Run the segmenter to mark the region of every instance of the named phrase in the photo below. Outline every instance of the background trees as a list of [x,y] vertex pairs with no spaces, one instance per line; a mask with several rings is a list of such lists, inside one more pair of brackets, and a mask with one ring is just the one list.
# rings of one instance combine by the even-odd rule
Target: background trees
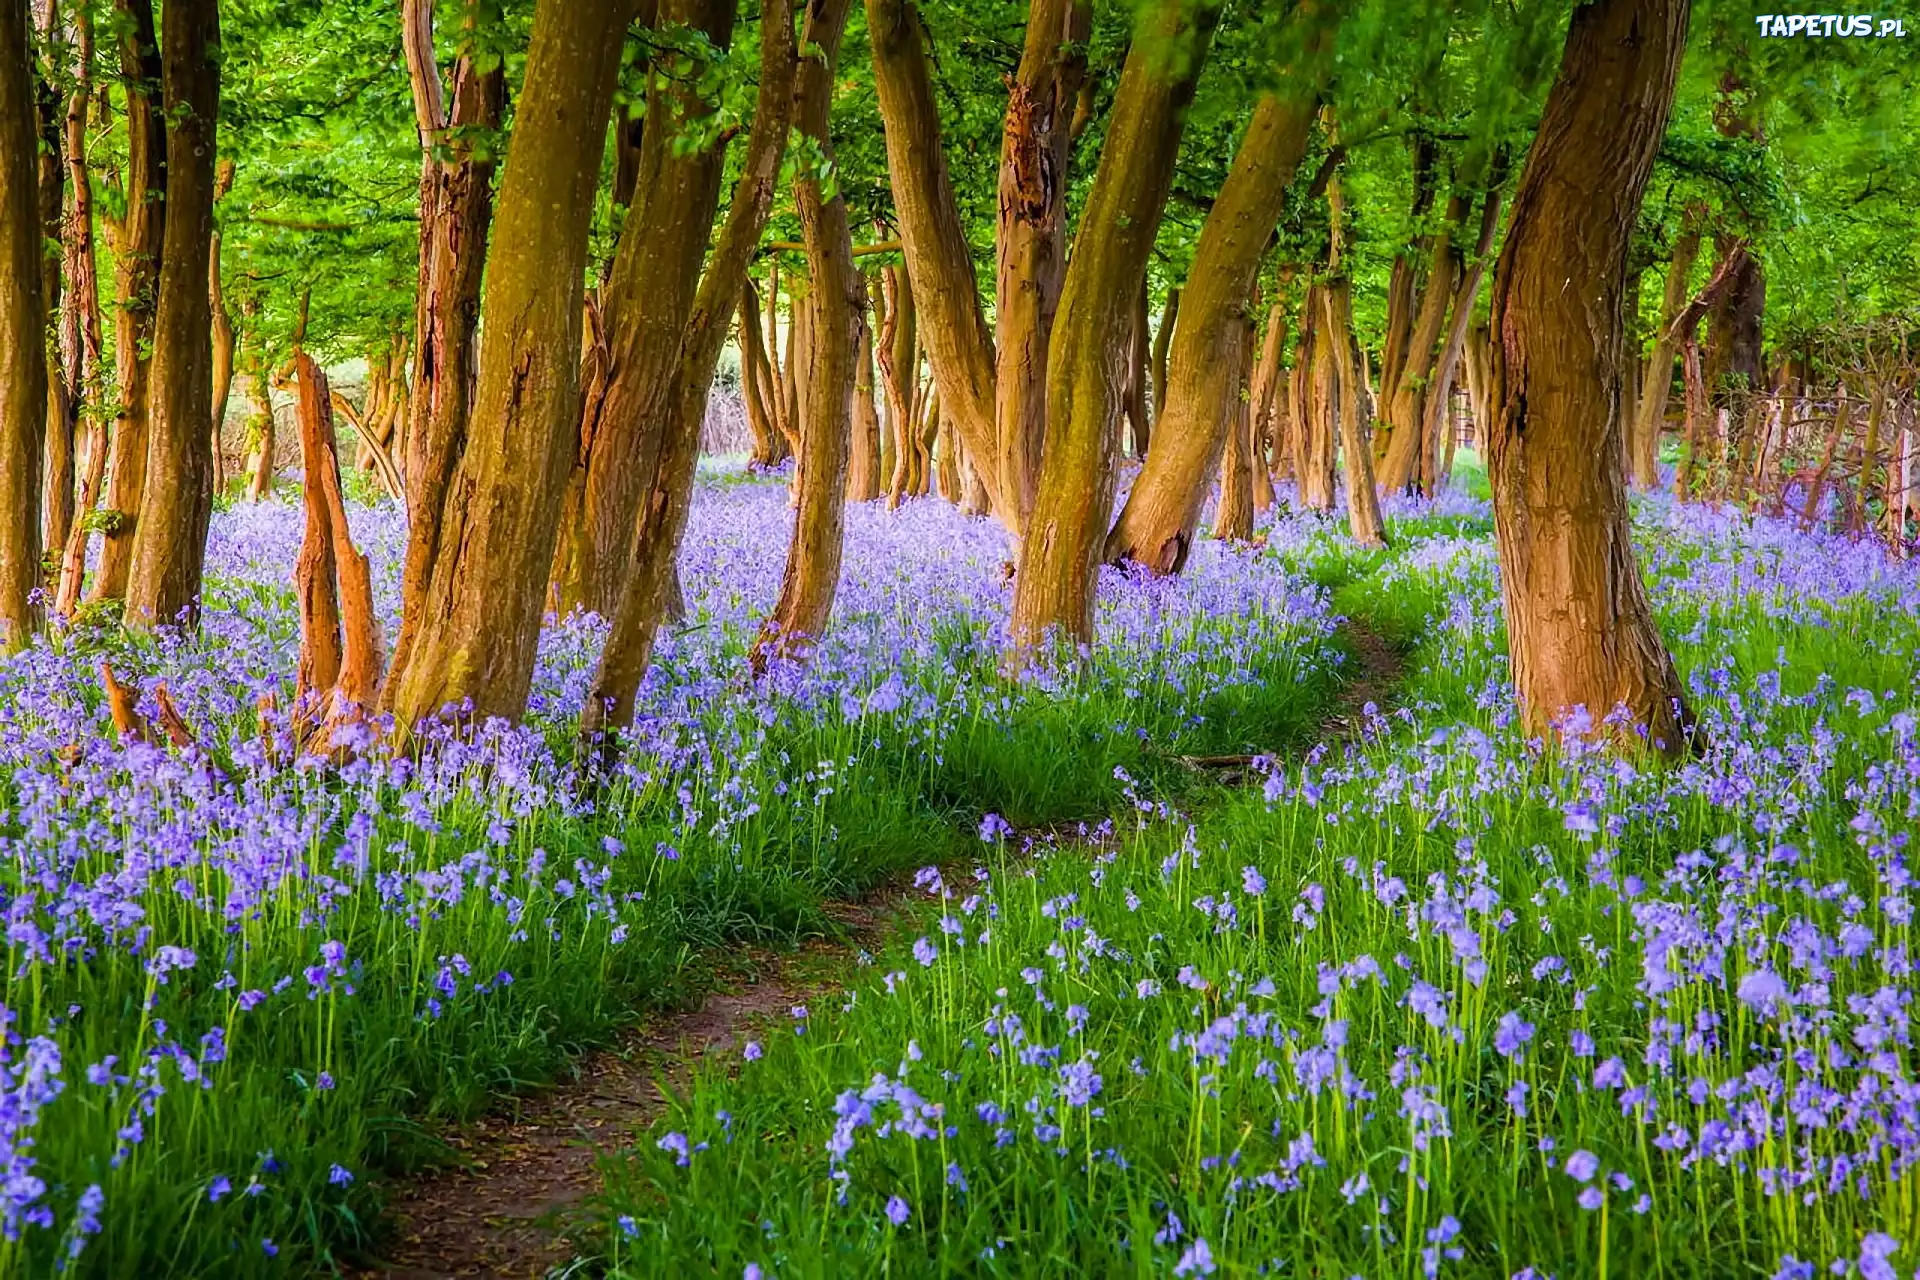
[[[1248,542],[1272,503],[1345,510],[1361,540],[1381,537],[1377,496],[1437,490],[1463,440],[1491,450],[1512,578],[1516,672],[1534,704],[1622,696],[1643,717],[1658,703],[1613,678],[1537,683],[1535,626],[1587,589],[1531,573],[1541,528],[1625,548],[1624,507],[1526,449],[1512,379],[1548,377],[1565,406],[1526,405],[1534,441],[1599,441],[1639,487],[1786,510],[1905,546],[1915,533],[1914,341],[1920,273],[1907,220],[1920,135],[1904,104],[1912,69],[1873,42],[1761,41],[1732,7],[1644,10],[1628,0],[1538,7],[1324,0],[1226,8],[1204,0],[869,0],[855,13],[737,0],[650,0],[561,21],[534,0],[407,0],[381,21],[347,5],[195,0],[63,2],[33,5],[17,56],[29,90],[6,104],[33,182],[9,184],[7,216],[40,269],[39,301],[9,299],[9,316],[42,335],[48,387],[37,415],[26,346],[9,342],[7,483],[37,504],[3,542],[10,642],[37,624],[31,597],[63,616],[121,601],[139,626],[192,618],[211,504],[267,495],[293,468],[294,353],[327,367],[346,480],[405,502],[410,539],[378,703],[408,723],[470,697],[479,713],[517,713],[544,611],[593,610],[614,628],[588,730],[629,717],[659,621],[679,607],[673,562],[713,380],[739,392],[760,466],[796,457],[794,590],[775,612],[762,660],[829,623],[841,502],[938,496],[992,516],[1012,534],[1011,615],[1022,646],[1091,639],[1100,563],[1178,573],[1214,500],[1213,535]],[[1591,23],[1655,20],[1674,26],[1671,117],[1587,185],[1614,220],[1586,245],[1621,276],[1564,261],[1575,241],[1507,200],[1523,156],[1541,173],[1550,87],[1603,67]],[[1591,630],[1607,655],[1644,649],[1620,557]],[[1590,352],[1528,280],[1590,280]],[[830,79],[804,45],[805,27],[844,31]]]

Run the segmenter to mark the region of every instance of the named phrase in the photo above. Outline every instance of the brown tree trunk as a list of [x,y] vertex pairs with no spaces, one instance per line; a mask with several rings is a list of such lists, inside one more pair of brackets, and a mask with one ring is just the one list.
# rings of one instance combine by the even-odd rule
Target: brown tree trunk
[[1115,97],[1102,157],[1075,240],[1048,370],[1047,447],[1035,509],[1021,543],[1011,625],[1019,661],[1035,655],[1053,634],[1073,644],[1091,644],[1097,572],[1112,512],[1122,385],[1131,343],[1129,320],[1162,216],[1185,118],[1221,11],[1217,0],[1157,0],[1142,10]]
[[[678,336],[685,326],[713,228],[726,154],[717,137],[697,149],[675,145],[710,109],[697,89],[700,69],[677,66],[688,58],[677,49],[663,52],[650,82],[635,207],[625,220],[604,297],[607,377],[590,388],[583,410],[577,466],[583,499],[576,528],[562,528],[555,577],[560,614],[582,607],[606,617],[617,607],[640,497],[650,482],[661,449],[659,408],[675,370]],[[738,0],[660,0],[658,21],[662,29],[698,31],[710,46],[724,53],[731,40]]]
[[1180,304],[1179,323],[1173,334],[1164,402],[1144,466],[1105,542],[1104,555],[1109,563],[1135,562],[1158,574],[1175,572],[1184,565],[1210,482],[1219,464],[1246,380],[1244,346],[1250,343],[1248,312],[1260,260],[1284,209],[1286,194],[1307,145],[1326,74],[1338,6],[1313,1],[1296,8],[1288,33],[1297,32],[1305,51],[1284,86],[1260,97],[1230,170],[1202,228]]
[[[1456,249],[1458,234],[1471,206],[1465,193],[1457,190],[1448,200],[1443,224],[1429,236],[1422,251],[1428,262],[1423,275],[1408,252],[1396,260],[1390,289],[1387,337],[1381,356],[1379,399],[1382,409],[1382,428],[1374,442],[1377,481],[1387,492],[1419,492],[1422,457],[1426,450],[1427,399],[1441,339],[1461,266]],[[1431,188],[1420,183],[1417,177],[1431,167],[1416,162],[1415,222],[1432,198]]]
[[[232,384],[237,340],[231,316],[225,302],[221,265],[222,234],[216,221],[211,234],[209,256],[209,300],[212,340],[212,384],[209,435],[211,455],[211,482],[215,493],[223,490],[227,482],[224,445],[224,425]],[[224,160],[217,165],[214,195],[215,204],[231,189],[234,178],[234,161]]]
[[330,513],[321,480],[330,469],[338,475],[332,395],[323,371],[304,351],[296,351],[294,362],[295,401],[303,470],[302,500],[305,524],[294,573],[301,641],[296,676],[295,711],[303,717],[314,714],[313,703],[334,688],[339,679],[342,663],[337,568]]
[[34,172],[39,146],[27,5],[15,2],[0,8],[0,174],[11,175],[0,187],[0,654],[23,649],[40,622],[35,594],[41,587],[41,513],[42,459],[48,404],[48,385],[43,234],[36,184],[19,178]]
[[883,491],[881,464],[881,435],[876,398],[873,327],[865,307],[872,293],[862,278],[862,319],[856,365],[852,424],[853,436],[849,468],[847,496],[849,501],[868,501],[879,497]]
[[759,294],[750,275],[745,280],[737,311],[738,315],[742,392],[750,428],[755,441],[750,463],[761,468],[774,468],[790,456],[788,445],[775,420],[771,399],[769,358],[761,322]]
[[1477,295],[1498,226],[1502,207],[1501,181],[1503,165],[1495,165],[1494,175],[1482,197],[1481,222],[1472,260],[1457,275],[1448,308],[1449,319],[1446,334],[1428,386],[1423,391],[1424,401],[1421,434],[1423,445],[1421,488],[1430,495],[1437,493],[1442,472],[1450,474],[1454,442],[1449,427],[1452,390],[1456,382]]
[[53,0],[33,6],[41,52],[30,73],[37,103],[39,130],[37,211],[41,222],[44,320],[42,330],[46,344],[42,514],[42,547],[61,547],[73,518],[75,467],[74,454],[77,407],[61,374],[60,315],[72,305],[62,306],[62,287],[65,181],[69,168],[62,157],[66,140],[65,105],[57,87],[65,73],[58,4]]
[[762,236],[775,193],[793,107],[796,60],[791,0],[767,0],[762,15],[760,72],[753,126],[723,226],[679,344],[680,366],[664,411],[667,417],[665,445],[635,531],[629,573],[580,723],[583,743],[598,743],[603,761],[614,745],[607,727],[624,728],[632,720],[639,686],[649,663],[655,637],[675,583],[674,562],[687,519],[699,449],[700,426],[729,321],[738,306],[750,259]]
[[[1283,271],[1278,295],[1269,309],[1252,385],[1251,430],[1256,446],[1256,465],[1263,474],[1255,480],[1256,509],[1264,510],[1274,502],[1273,481],[1290,473],[1290,451],[1286,436],[1285,409],[1285,351],[1289,334],[1289,312],[1286,294],[1291,284],[1292,268]],[[1260,505],[1264,491],[1266,506]],[[1265,453],[1271,449],[1270,463]]]
[[[1022,58],[1010,82],[1001,146],[994,344],[998,487],[1022,523],[1030,512],[1037,489],[1046,425],[1046,372],[1053,327],[1066,271],[1066,204],[1071,148],[1071,111],[1085,74],[1086,42],[1091,30],[1092,0],[1031,0]],[[929,330],[943,321],[930,312]]]
[[541,0],[535,11],[524,87],[519,98],[500,196],[495,244],[481,303],[490,325],[471,417],[441,505],[425,591],[419,599],[414,644],[393,675],[390,704],[402,733],[450,704],[469,702],[474,716],[516,718],[526,704],[562,493],[579,438],[581,318],[588,231],[614,84],[631,3],[586,6]]
[[[763,625],[750,655],[754,674],[762,674],[773,660],[801,660],[826,627],[839,581],[856,357],[860,349],[865,287],[854,262],[847,209],[837,184],[830,198],[818,169],[809,166],[795,182],[794,191],[809,267],[803,448],[798,459],[796,517],[779,599]],[[832,165],[831,108],[837,59],[852,0],[810,0],[796,98],[795,125],[827,167]]]
[[1291,382],[1294,464],[1300,504],[1311,511],[1330,512],[1335,504],[1336,431],[1334,417],[1338,389],[1329,336],[1325,333],[1323,285],[1310,286],[1302,311],[1302,322]]
[[1342,459],[1345,470],[1350,535],[1362,546],[1381,547],[1387,544],[1372,467],[1373,451],[1369,435],[1369,409],[1354,353],[1349,282],[1343,274],[1329,280],[1322,293],[1325,331],[1320,338],[1329,351],[1333,379],[1337,387],[1337,411]]
[[102,546],[91,597],[97,600],[118,600],[125,597],[146,476],[149,441],[148,389],[157,291],[165,233],[167,169],[165,118],[155,97],[161,90],[161,64],[150,0],[115,0],[115,26],[118,31],[127,146],[124,217],[112,227],[116,284],[115,332],[118,411],[113,429]]
[[1252,328],[1242,311],[1230,325],[1230,345],[1221,352],[1236,365],[1227,407],[1224,449],[1219,469],[1219,497],[1212,533],[1215,538],[1243,543],[1251,540],[1253,532],[1252,460],[1247,446],[1250,433],[1250,408],[1248,392],[1249,361],[1253,344]]
[[888,430],[893,443],[894,466],[888,481],[888,509],[896,508],[906,494],[914,471],[915,392],[917,380],[917,317],[910,274],[902,267],[888,266],[884,275],[885,318],[876,351],[888,412]]
[[[83,408],[96,392],[102,348],[102,327],[93,226],[94,211],[87,142],[87,122],[93,83],[94,39],[91,7],[81,4],[74,12],[74,79],[65,105],[63,154],[67,165],[69,198],[62,230],[63,274],[68,286],[60,318],[61,382],[68,421],[63,435],[73,449]],[[63,528],[61,538],[48,540],[48,550],[63,550],[72,540],[76,521],[70,452],[67,465],[51,459],[48,467],[52,497],[47,519],[49,533]],[[97,404],[89,421],[88,484],[79,514],[89,512],[99,497],[104,470],[106,434]]]
[[426,618],[426,596],[448,504],[448,488],[465,446],[476,375],[478,315],[493,202],[494,148],[475,145],[499,127],[505,98],[505,73],[501,58],[475,46],[485,0],[464,0],[460,49],[453,66],[451,110],[434,51],[433,0],[402,0],[402,31],[422,152],[420,188],[420,243],[414,337],[415,368],[403,468],[408,505],[408,543],[403,563],[401,620],[379,705],[389,709],[401,674],[407,669],[420,623]]
[[1641,386],[1636,401],[1636,416],[1630,421],[1629,440],[1632,479],[1635,487],[1649,491],[1657,482],[1657,462],[1660,437],[1673,377],[1674,361],[1681,344],[1681,336],[1674,327],[1689,299],[1688,277],[1699,251],[1704,208],[1689,207],[1672,251],[1665,282],[1660,326],[1642,370]]
[[1148,298],[1147,281],[1143,278],[1129,326],[1130,340],[1124,388],[1124,410],[1131,454],[1144,459],[1150,449],[1151,435],[1149,398],[1150,394],[1150,350]]
[[1574,10],[1562,62],[1521,179],[1493,290],[1493,418],[1488,435],[1503,601],[1516,691],[1530,723],[1542,733],[1572,708],[1583,707],[1597,725],[1621,705],[1658,751],[1682,751],[1689,726],[1680,680],[1660,638],[1631,546],[1621,461],[1618,377],[1626,255],[1652,163],[1666,126],[1689,16],[1688,0],[1600,0]]
[[217,0],[168,0],[162,19],[162,82],[167,134],[168,206],[154,326],[147,469],[127,587],[126,618],[134,626],[151,627],[181,620],[196,626],[208,527],[212,508],[212,465],[209,433],[212,387],[212,325],[208,276],[215,196],[220,30]]
[[1152,416],[1155,421],[1165,412],[1168,396],[1169,362],[1172,338],[1175,331],[1181,298],[1181,289],[1176,286],[1168,290],[1158,325],[1153,334],[1149,357],[1152,382]]
[[[925,309],[924,338],[929,363],[965,446],[978,459],[1000,457],[996,402],[996,353],[980,304],[980,291],[949,174],[918,13],[912,0],[866,0],[867,25],[904,258],[914,293]],[[1041,0],[1043,12],[1059,15],[1028,38],[1036,64],[1023,55],[1022,66],[1033,71],[1037,86],[1058,82],[1073,54],[1057,41],[1083,0]],[[981,470],[1002,521],[1017,533],[1024,527],[1019,495],[1006,492],[995,467]],[[1024,129],[1017,150],[1038,162],[1058,141],[1052,124],[1043,139]],[[1036,239],[1027,245],[1038,254],[1040,234],[1052,225],[1050,212],[1031,217]],[[1056,193],[1051,183],[1041,192],[1049,203]],[[1053,182],[1064,189],[1064,173],[1055,173]]]
[[271,495],[274,476],[277,426],[263,357],[256,338],[243,343],[242,347],[251,411],[248,422],[249,497],[256,502],[263,501]]

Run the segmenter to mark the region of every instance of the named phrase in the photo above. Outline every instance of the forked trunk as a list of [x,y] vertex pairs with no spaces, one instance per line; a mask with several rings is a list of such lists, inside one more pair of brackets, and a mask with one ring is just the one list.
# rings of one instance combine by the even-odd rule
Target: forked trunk
[[496,251],[487,271],[483,309],[491,319],[471,418],[445,493],[412,648],[393,674],[390,704],[401,734],[450,705],[469,704],[476,720],[520,715],[529,689],[560,503],[579,439],[581,316],[589,224],[609,111],[630,4],[585,5],[539,0],[499,203]]
[[211,314],[208,274],[215,198],[220,29],[217,0],[169,0],[162,16],[162,81],[167,133],[168,207],[154,327],[147,470],[126,594],[126,617],[131,625],[149,627],[181,621],[197,624],[206,539],[212,510],[211,401],[213,386]]
[[1635,402],[1636,414],[1629,422],[1628,443],[1632,480],[1636,488],[1649,491],[1657,482],[1657,462],[1659,442],[1674,374],[1674,360],[1682,342],[1675,326],[1690,297],[1688,277],[1699,251],[1704,207],[1694,206],[1688,208],[1673,248],[1665,280],[1661,318],[1652,348],[1641,370],[1641,385]]
[[0,186],[0,655],[24,648],[40,619],[35,594],[41,587],[41,513],[42,453],[48,405],[43,229],[39,218],[36,185],[19,177],[34,172],[39,143],[30,58],[32,45],[25,3],[10,3],[0,13],[0,174],[13,175]]
[[1543,732],[1578,707],[1597,725],[1620,705],[1657,751],[1677,752],[1685,748],[1689,724],[1679,678],[1659,635],[1631,545],[1620,447],[1619,374],[1626,254],[1654,157],[1665,129],[1688,22],[1689,0],[1601,0],[1574,10],[1560,67],[1519,185],[1493,291],[1493,419],[1487,436],[1503,599],[1516,692],[1532,726]]
[[663,450],[636,528],[622,596],[581,719],[581,740],[604,762],[617,745],[607,730],[629,725],[658,629],[676,585],[675,558],[686,524],[699,452],[700,429],[715,369],[744,286],[748,263],[762,236],[775,193],[791,117],[796,66],[791,0],[767,0],[762,11],[760,74],[753,125],[728,212],[679,343],[680,363],[664,412],[667,416]]
[[1048,369],[1047,446],[1036,506],[1021,543],[1011,619],[1017,661],[1035,656],[1052,635],[1076,645],[1091,643],[1098,569],[1112,513],[1123,382],[1131,344],[1130,319],[1164,210],[1184,122],[1222,8],[1217,0],[1156,0],[1142,11],[1115,97],[1102,158],[1075,240]]
[[1219,471],[1219,496],[1212,533],[1215,538],[1236,542],[1248,542],[1253,535],[1253,463],[1248,446],[1251,414],[1248,391],[1248,363],[1253,343],[1252,327],[1243,314],[1231,328],[1236,330],[1229,353],[1236,370],[1226,411],[1224,450]]
[[[1163,575],[1184,565],[1206,495],[1221,458],[1244,392],[1250,335],[1248,313],[1260,260],[1284,210],[1286,194],[1310,138],[1341,6],[1324,0],[1309,0],[1297,8],[1288,26],[1302,42],[1301,62],[1288,68],[1285,83],[1259,99],[1226,178],[1202,228],[1180,304],[1179,323],[1173,334],[1164,401],[1145,464],[1103,546],[1108,563],[1134,562]],[[1242,534],[1237,519],[1240,487],[1251,503],[1250,472],[1227,506],[1231,536],[1251,536],[1251,513]]]

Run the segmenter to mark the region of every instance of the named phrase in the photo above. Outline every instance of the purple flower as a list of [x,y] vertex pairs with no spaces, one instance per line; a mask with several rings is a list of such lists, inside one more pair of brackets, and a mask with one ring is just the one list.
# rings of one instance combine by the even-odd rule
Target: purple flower
[[1565,1162],[1564,1171],[1567,1176],[1583,1183],[1591,1181],[1598,1171],[1600,1166],[1599,1158],[1585,1149],[1577,1149],[1568,1156]]
[[1210,1248],[1204,1238],[1196,1238],[1192,1245],[1184,1252],[1174,1269],[1175,1276],[1187,1276],[1191,1275],[1204,1276],[1214,1274],[1216,1267]]
[[1605,1201],[1605,1191],[1599,1184],[1586,1186],[1578,1195],[1577,1202],[1582,1209],[1588,1211],[1594,1211],[1600,1208]]
[[1244,892],[1250,896],[1258,897],[1264,894],[1268,886],[1268,882],[1255,866],[1249,865],[1242,868],[1242,884]]
[[1787,985],[1779,976],[1769,970],[1762,969],[1750,972],[1741,979],[1737,989],[1737,998],[1750,1008],[1763,1015],[1770,1015],[1778,1005],[1786,1001],[1789,994]]
[[354,1180],[354,1174],[340,1164],[335,1163],[330,1167],[328,1180],[331,1185],[340,1186],[350,1185]]
[[763,1046],[757,1041],[749,1040],[743,1046],[742,1053],[743,1059],[750,1062],[760,1060],[764,1055]]
[[920,936],[913,945],[912,952],[915,959],[924,967],[930,967],[935,963],[938,957],[938,951],[926,936]]
[[230,1179],[225,1176],[217,1176],[208,1186],[208,1198],[210,1202],[217,1203],[231,1192],[232,1186]]
[[911,1211],[907,1202],[897,1194],[889,1197],[884,1210],[887,1217],[891,1223],[897,1227],[905,1224],[911,1216]]
[[1496,1051],[1503,1057],[1518,1060],[1522,1055],[1524,1045],[1531,1040],[1535,1032],[1535,1027],[1521,1018],[1517,1012],[1510,1011],[1501,1017],[1497,1025],[1494,1040]]

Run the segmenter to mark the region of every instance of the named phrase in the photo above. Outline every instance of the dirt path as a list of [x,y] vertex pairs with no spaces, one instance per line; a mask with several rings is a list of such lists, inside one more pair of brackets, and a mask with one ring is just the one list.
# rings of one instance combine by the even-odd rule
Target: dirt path
[[[569,1233],[578,1223],[578,1210],[599,1187],[598,1160],[616,1151],[664,1108],[665,1090],[676,1087],[697,1061],[733,1053],[751,1028],[779,1020],[843,972],[852,943],[877,948],[912,897],[899,885],[888,885],[859,902],[829,908],[846,932],[846,941],[814,940],[793,954],[745,952],[700,1007],[657,1019],[614,1047],[587,1055],[569,1079],[480,1121],[448,1139],[462,1163],[401,1185],[388,1210],[393,1230],[382,1262],[361,1275],[413,1280],[471,1277],[535,1280],[565,1268],[576,1253]],[[1367,704],[1388,708],[1404,667],[1399,653],[1365,624],[1350,621],[1342,627],[1356,655],[1356,667],[1320,726],[1320,742],[1350,739],[1363,727]]]

